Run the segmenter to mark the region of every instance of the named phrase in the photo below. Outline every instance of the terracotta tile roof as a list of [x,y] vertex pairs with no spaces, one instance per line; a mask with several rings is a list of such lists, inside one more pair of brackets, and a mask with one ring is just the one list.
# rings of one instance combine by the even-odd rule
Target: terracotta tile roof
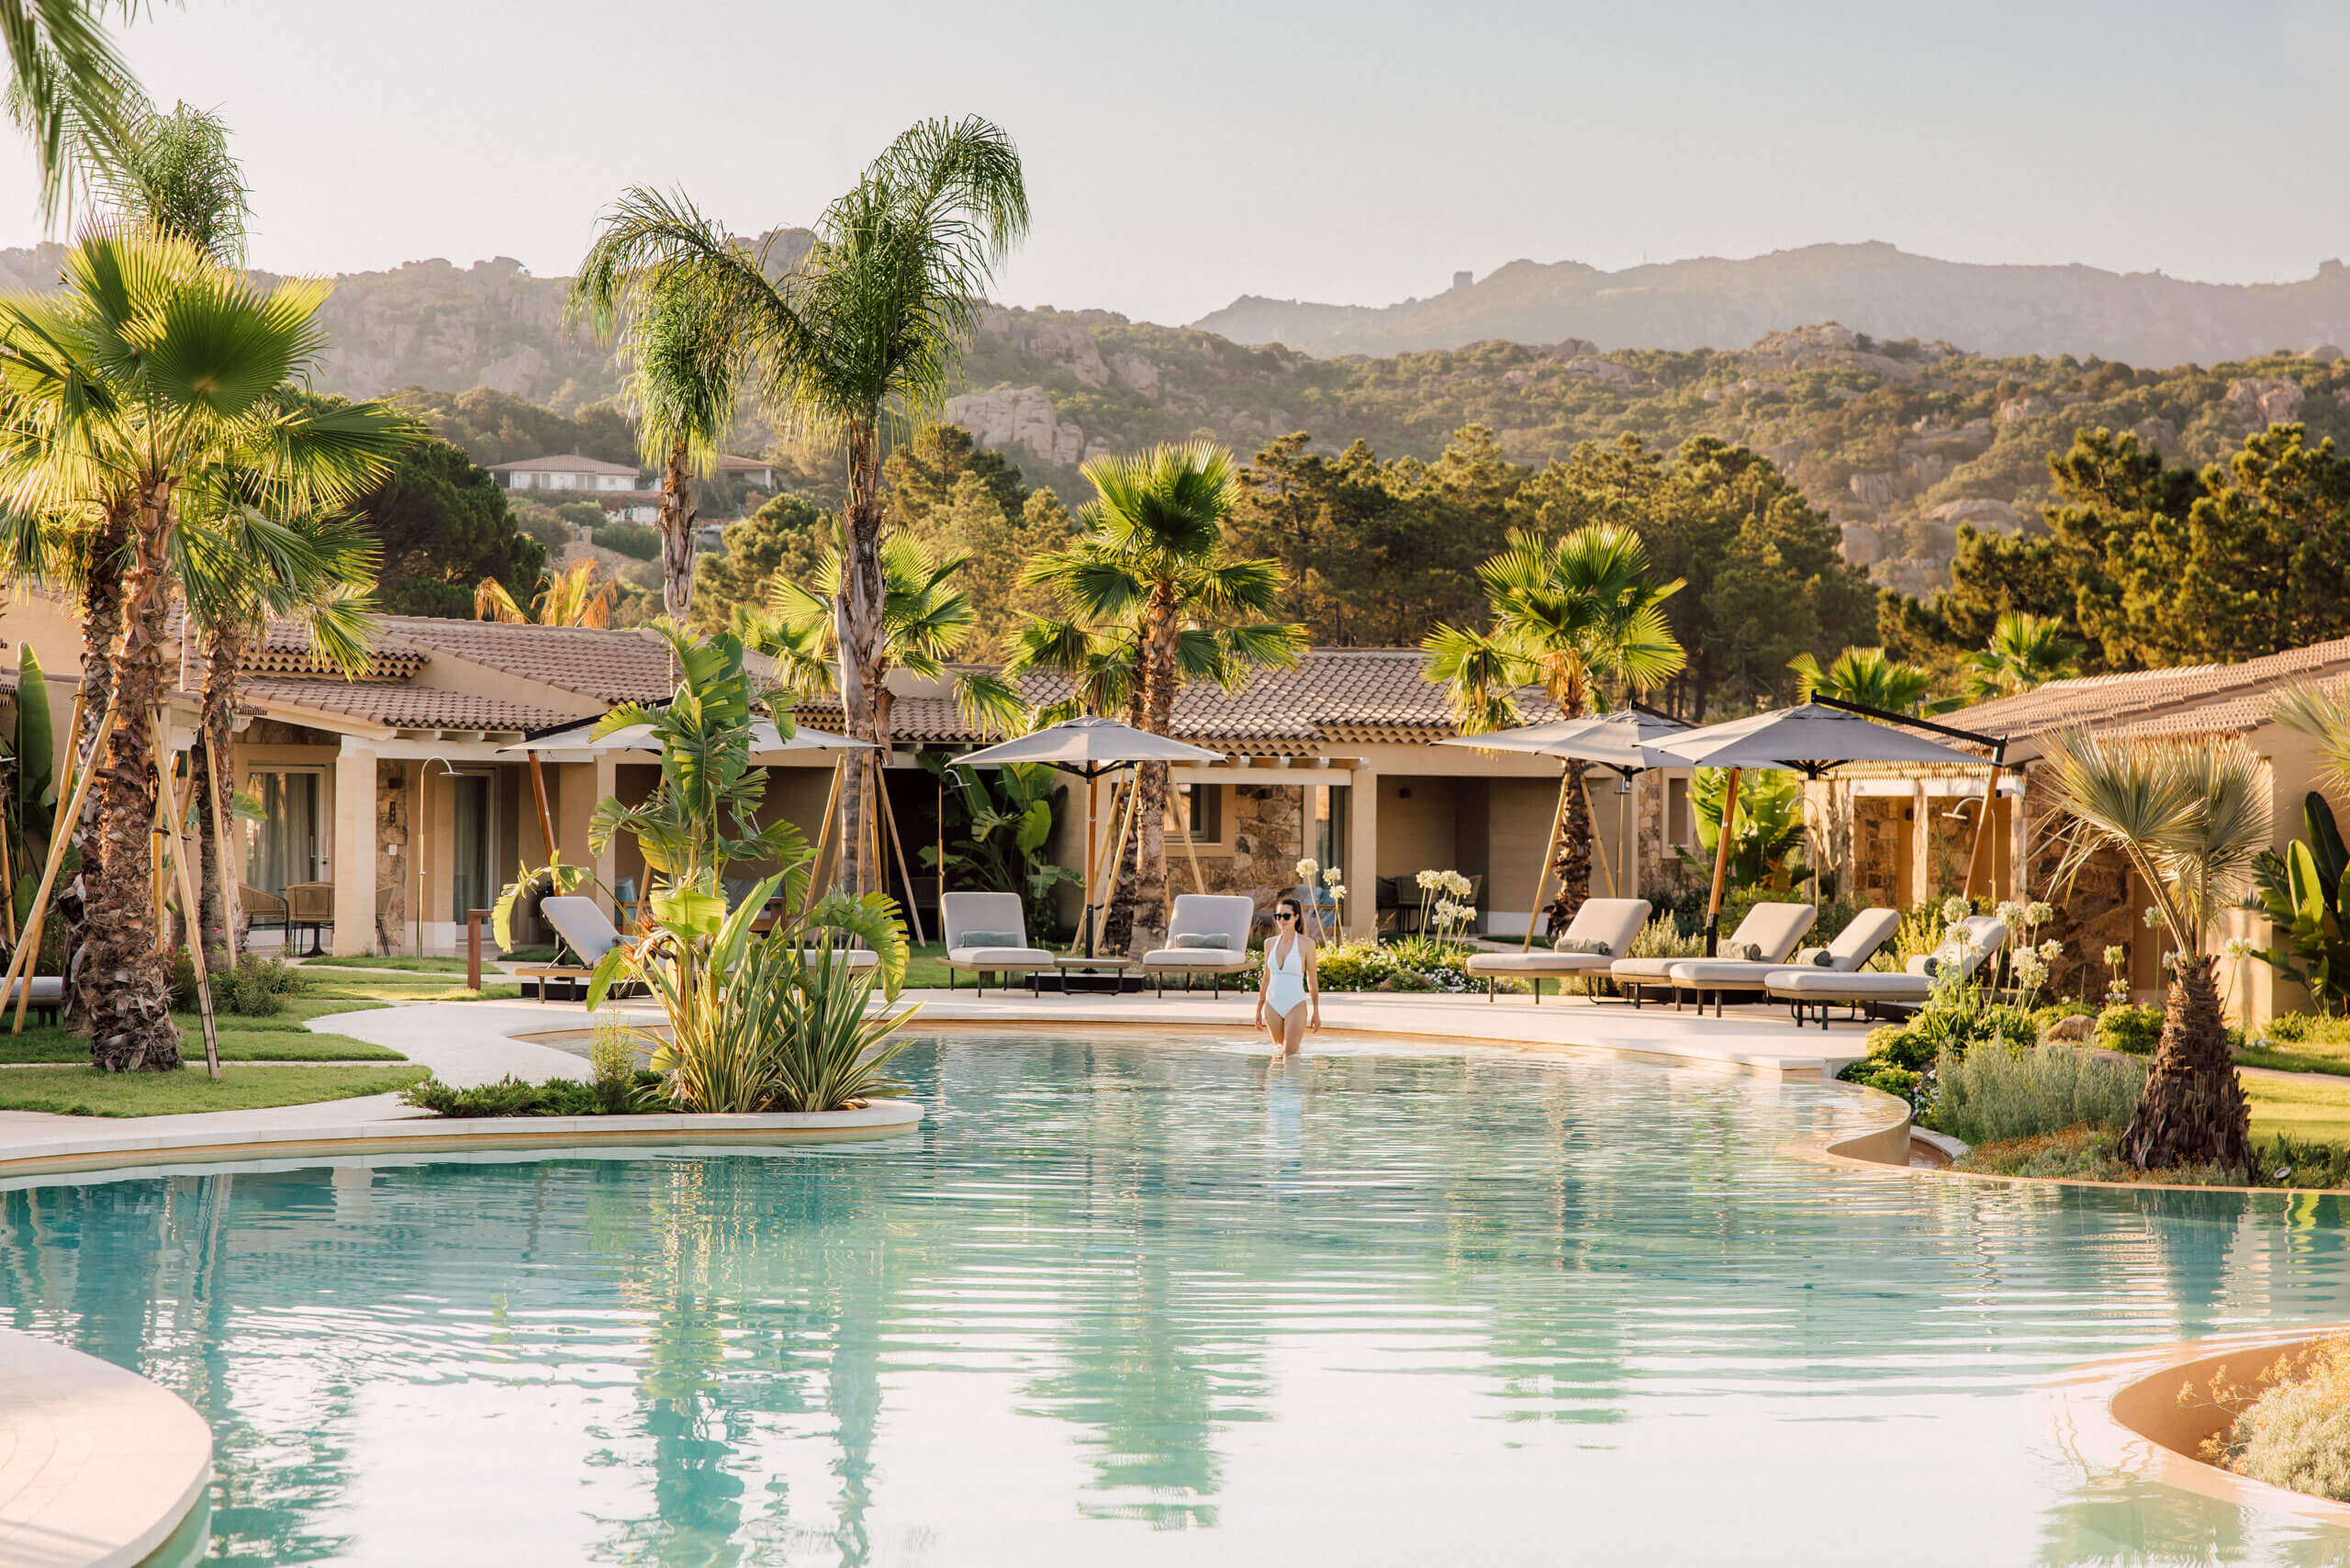
[[2179,666],[2051,682],[2034,689],[1943,715],[1943,722],[1969,729],[2021,738],[2080,725],[2113,732],[2181,734],[2248,731],[2266,722],[2267,704],[2277,689],[2299,681],[2350,674],[2350,639],[2344,637],[2235,664]]
[[[240,664],[243,670],[263,674],[343,678],[344,673],[313,653],[309,633],[298,622],[281,620],[273,622],[259,642],[249,644]],[[403,680],[411,678],[423,665],[427,656],[422,649],[398,644],[379,638],[370,651],[370,666],[362,680]],[[175,606],[167,622],[166,640],[176,641],[185,630],[185,610]]]
[[652,700],[670,695],[675,685],[668,645],[645,630],[558,627],[391,615],[382,619],[383,642],[447,655],[600,701]]
[[[1307,651],[1295,670],[1262,670],[1237,690],[1227,692],[1211,683],[1191,684],[1178,698],[1171,730],[1177,737],[1224,749],[1272,754],[1311,752],[1326,744],[1428,741],[1457,733],[1443,689],[1424,678],[1425,655],[1411,649],[1317,649]],[[905,743],[968,744],[987,739],[963,724],[950,698],[901,696],[892,706],[893,737]],[[834,699],[800,702],[800,716],[818,728],[839,728],[842,710]],[[1531,723],[1559,716],[1538,689],[1519,693],[1521,710]],[[1066,682],[1051,678],[1032,678],[1021,684],[1033,701],[1055,699],[1066,692]]]
[[285,702],[329,713],[342,714],[395,729],[471,730],[521,733],[575,721],[579,715],[538,706],[430,687],[378,682],[345,682],[339,680],[258,679],[242,682],[240,691],[247,699]]
[[642,471],[635,465],[608,462],[574,454],[543,456],[487,465],[487,470],[492,473],[548,472],[638,476]]
[[767,470],[775,466],[770,460],[723,454],[719,459],[718,465],[721,470],[726,472],[743,472]]

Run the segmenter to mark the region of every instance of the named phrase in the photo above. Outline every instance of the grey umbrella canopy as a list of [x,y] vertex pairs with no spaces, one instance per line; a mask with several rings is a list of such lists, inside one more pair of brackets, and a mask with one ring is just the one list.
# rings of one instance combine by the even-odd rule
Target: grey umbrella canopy
[[1657,744],[1680,764],[1743,768],[1789,768],[1816,779],[1830,767],[1852,762],[1927,762],[1979,766],[1985,758],[1915,733],[1820,703],[1807,703],[1684,733]]
[[1628,775],[1660,767],[1690,767],[1689,759],[1661,749],[1665,740],[1691,733],[1689,726],[1665,716],[1632,710],[1485,734],[1446,738],[1436,744],[1485,750],[1536,754],[1596,764]]
[[1662,749],[1688,764],[1727,768],[1729,773],[1709,901],[1707,939],[1708,956],[1716,951],[1740,772],[1748,768],[1795,769],[1816,780],[1832,767],[1853,762],[1927,762],[1975,766],[1986,761],[1982,756],[1840,708],[1809,702],[1697,730],[1662,743]]
[[1084,938],[1087,958],[1094,956],[1097,874],[1094,853],[1094,781],[1102,775],[1130,765],[1147,762],[1205,764],[1223,761],[1223,754],[1154,734],[1108,718],[1085,715],[955,758],[947,766],[959,768],[1035,764],[1077,773],[1087,779],[1085,840],[1086,848]]
[[[1492,751],[1538,755],[1589,763],[1609,768],[1626,780],[1651,768],[1689,767],[1687,760],[1659,748],[1664,739],[1688,733],[1689,726],[1666,716],[1637,709],[1442,740],[1436,744]],[[1528,946],[1541,908],[1565,807],[1569,778],[1561,774],[1560,808],[1554,814],[1552,843],[1538,878],[1534,909],[1528,915]],[[1617,860],[1624,858],[1624,811],[1618,799]],[[1607,867],[1611,891],[1620,893],[1614,868]]]
[[[539,732],[518,743],[499,748],[502,753],[541,753],[559,751],[615,752],[658,752],[661,748],[655,726],[648,722],[624,726],[598,738],[593,734],[598,719],[554,730]],[[873,743],[800,726],[789,737],[782,737],[773,722],[761,719],[752,722],[751,750],[755,758],[764,754],[830,750],[873,749]]]

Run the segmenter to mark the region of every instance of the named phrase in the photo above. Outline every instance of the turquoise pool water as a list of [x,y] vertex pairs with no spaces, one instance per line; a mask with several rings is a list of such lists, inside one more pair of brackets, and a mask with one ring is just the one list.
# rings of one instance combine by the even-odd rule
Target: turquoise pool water
[[1835,1090],[1632,1065],[1480,1052],[1329,1051],[1275,1073],[1246,1042],[987,1036],[921,1045],[905,1060],[934,1120],[919,1140],[781,1155],[252,1170],[100,1182],[0,1193],[5,1319],[133,1368],[191,1398],[215,1424],[220,1454],[213,1553],[231,1563],[487,1564],[1427,1564],[2327,1562],[2346,1541],[2161,1490],[2088,1475],[2066,1455],[2031,1391],[2053,1372],[2102,1353],[2238,1327],[2350,1318],[2350,1263],[2337,1204],[2211,1194],[2061,1193],[1827,1171],[1775,1153],[1787,1140],[1866,1126],[1870,1115]]

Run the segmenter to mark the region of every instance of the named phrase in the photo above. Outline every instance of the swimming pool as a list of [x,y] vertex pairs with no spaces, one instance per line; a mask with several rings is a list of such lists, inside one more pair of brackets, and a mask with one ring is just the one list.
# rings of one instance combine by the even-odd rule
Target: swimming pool
[[1872,1126],[1873,1113],[1833,1087],[1497,1051],[1333,1047],[1278,1070],[1248,1041],[986,1035],[920,1044],[903,1060],[933,1118],[919,1138],[753,1156],[355,1166],[99,1181],[0,1193],[6,1321],[140,1371],[196,1403],[217,1430],[215,1554],[229,1563],[495,1564],[1673,1563],[2333,1562],[2350,1541],[2148,1485],[2087,1475],[2064,1451],[2031,1390],[2056,1370],[2109,1351],[2239,1327],[2350,1318],[2350,1262],[2334,1199],[2036,1189],[1833,1171],[1777,1154],[1783,1143]]

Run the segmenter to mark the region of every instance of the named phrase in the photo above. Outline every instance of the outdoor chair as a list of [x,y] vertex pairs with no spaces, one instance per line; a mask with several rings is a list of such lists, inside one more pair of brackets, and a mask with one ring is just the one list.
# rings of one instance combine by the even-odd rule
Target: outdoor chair
[[[1826,947],[1805,949],[1795,957],[1795,968],[1812,968],[1824,974],[1851,974],[1859,971],[1898,930],[1901,917],[1897,911],[1882,907],[1861,910]],[[1718,1016],[1721,1015],[1725,993],[1734,991],[1760,997],[1770,976],[1786,971],[1783,966],[1772,963],[1718,958],[1695,958],[1673,964],[1668,974],[1675,989],[1695,991],[1701,1013],[1710,991]]]
[[399,890],[397,884],[379,885],[375,902],[375,929],[379,953],[389,954],[394,945],[389,924],[393,906],[398,897]]
[[1992,914],[1966,917],[1953,927],[1935,954],[1912,958],[1903,972],[1841,972],[1817,968],[1786,968],[1774,970],[1764,979],[1769,995],[1788,1002],[1799,1028],[1815,1010],[1824,1030],[1828,1027],[1831,1007],[1849,1006],[1855,1015],[1880,1006],[1912,1010],[1929,1001],[1937,986],[1970,979],[2009,938],[2006,924]]
[[288,910],[287,901],[279,895],[241,883],[239,889],[240,906],[247,917],[249,929],[268,923],[282,933],[287,932]]
[[324,880],[288,885],[285,891],[286,913],[287,947],[291,947],[296,928],[308,928],[310,933],[310,947],[304,957],[315,957],[323,955],[322,932],[334,924],[333,884]]
[[1167,976],[1180,973],[1187,991],[1194,976],[1206,973],[1211,979],[1216,997],[1220,998],[1222,975],[1245,970],[1250,960],[1248,939],[1255,917],[1255,901],[1245,895],[1193,894],[1178,895],[1169,921],[1169,946],[1145,954],[1140,962],[1146,979],[1155,979],[1162,997]]
[[941,921],[951,991],[957,969],[974,971],[982,996],[986,973],[1028,974],[1033,992],[1035,973],[1055,968],[1055,955],[1028,944],[1024,912],[1017,893],[967,891],[943,894]]
[[563,981],[584,1001],[586,983],[603,956],[623,943],[622,935],[592,899],[576,895],[544,897],[539,903],[540,915],[553,927],[575,961],[520,965],[516,973],[537,982],[538,1000],[546,1002],[553,982]]
[[[1754,904],[1735,932],[1720,945],[1727,955],[1750,946],[1759,950],[1759,961],[1767,968],[1784,965],[1817,916],[1817,909],[1809,903],[1765,902]],[[1686,956],[1625,958],[1611,965],[1609,975],[1629,994],[1637,1009],[1642,1002],[1645,990],[1661,987],[1673,991],[1677,1010],[1681,990],[1672,979],[1673,967],[1693,961]]]
[[1625,954],[1651,914],[1650,901],[1639,899],[1586,899],[1551,948],[1517,952],[1478,952],[1466,960],[1469,974],[1487,980],[1489,1002],[1494,999],[1499,978],[1521,979],[1532,981],[1536,1004],[1540,997],[1540,979],[1606,974],[1618,956]]

